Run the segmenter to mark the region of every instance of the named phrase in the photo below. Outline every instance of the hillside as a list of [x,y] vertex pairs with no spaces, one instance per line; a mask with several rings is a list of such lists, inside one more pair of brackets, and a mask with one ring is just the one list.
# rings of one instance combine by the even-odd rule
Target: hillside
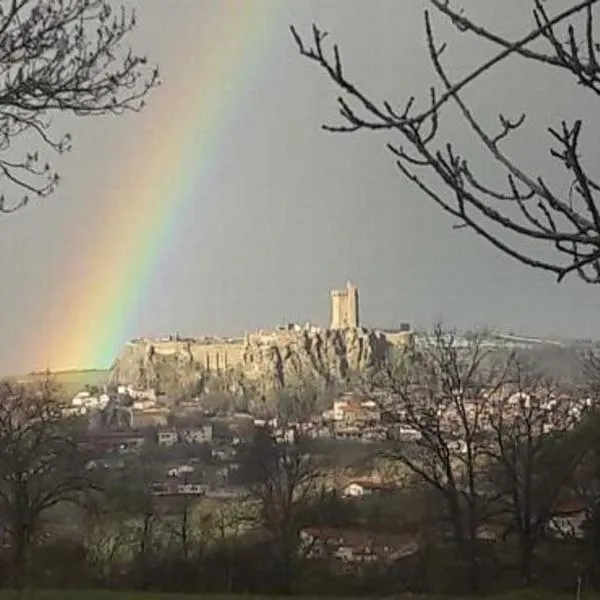
[[[110,371],[107,369],[83,369],[81,370],[70,370],[51,372],[53,379],[60,385],[61,389],[66,397],[70,398],[86,386],[102,386],[108,382]],[[28,374],[14,376],[15,381],[33,383],[46,377],[46,372],[33,372]]]

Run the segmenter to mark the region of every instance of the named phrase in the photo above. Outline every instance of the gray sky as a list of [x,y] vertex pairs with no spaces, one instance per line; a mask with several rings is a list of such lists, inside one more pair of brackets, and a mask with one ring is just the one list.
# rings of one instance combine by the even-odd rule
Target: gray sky
[[[425,51],[420,0],[313,0],[254,0],[259,10],[278,12],[264,42],[267,52],[245,84],[244,93],[221,149],[218,184],[176,220],[170,244],[160,254],[138,311],[126,319],[118,344],[135,335],[179,333],[193,335],[239,333],[288,321],[328,323],[328,291],[350,279],[360,287],[362,319],[367,326],[392,327],[403,321],[426,326],[437,320],[462,328],[486,325],[535,335],[600,336],[597,307],[598,289],[572,278],[557,286],[552,277],[512,262],[468,231],[453,231],[453,222],[399,175],[384,148],[386,138],[368,135],[334,136],[319,129],[322,122],[335,120],[337,92],[317,67],[298,56],[287,27],[292,23],[306,33],[315,20],[342,46],[347,73],[357,82],[372,89],[374,96],[401,102],[412,92],[424,97],[433,77]],[[115,193],[109,177],[117,171],[123,140],[135,140],[142,130],[154,128],[158,136],[168,120],[178,118],[177,98],[173,96],[173,111],[157,110],[173,90],[169,83],[184,58],[190,65],[189,77],[194,79],[194,53],[205,12],[218,4],[229,4],[234,16],[238,0],[137,0],[139,25],[133,44],[161,66],[163,86],[152,94],[144,114],[92,121],[59,119],[75,135],[75,151],[55,162],[64,180],[54,196],[0,220],[0,271],[4,278],[0,329],[0,372],[9,373],[44,367],[32,351],[33,343],[47,346],[53,320],[81,282],[70,280],[70,263],[88,244],[111,243],[111,232],[99,218],[98,197]],[[553,124],[574,113],[593,114],[560,78],[512,64],[502,68],[470,91],[470,99],[485,120],[493,117],[498,108],[531,109],[532,128],[516,151],[529,166],[543,170],[550,165],[543,123]],[[505,0],[501,3],[464,1],[475,7],[484,20],[510,32],[524,32],[529,22],[515,19],[526,14],[523,0]],[[463,35],[454,42],[450,56],[461,73],[487,50]],[[478,158],[478,149],[452,119],[446,130]],[[48,365],[106,366],[80,363],[79,357],[46,357]],[[493,181],[494,165],[480,162]]]

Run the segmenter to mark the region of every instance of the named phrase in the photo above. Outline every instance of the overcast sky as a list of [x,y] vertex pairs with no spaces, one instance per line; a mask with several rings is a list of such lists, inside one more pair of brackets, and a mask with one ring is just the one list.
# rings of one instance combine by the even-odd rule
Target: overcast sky
[[[414,92],[424,98],[433,77],[424,46],[422,0],[251,0],[260,11],[277,11],[264,42],[266,53],[245,82],[232,127],[227,128],[218,163],[220,177],[210,196],[200,198],[177,220],[170,244],[163,249],[139,309],[122,332],[122,343],[132,336],[177,333],[186,335],[231,334],[273,326],[285,321],[328,323],[328,291],[351,280],[359,286],[363,324],[390,328],[405,320],[422,327],[440,319],[461,329],[485,325],[523,333],[553,336],[599,336],[598,289],[571,278],[558,286],[552,277],[515,263],[466,230],[452,230],[453,222],[398,173],[385,149],[386,137],[364,134],[336,136],[320,130],[322,121],[336,121],[336,91],[321,71],[298,55],[287,28],[291,23],[306,33],[314,20],[341,44],[349,77],[372,90],[375,97],[399,102]],[[20,372],[45,366],[32,363],[31,340],[38,331],[43,339],[46,318],[79,283],[67,280],[70,262],[86,240],[111,244],[111,233],[97,217],[99,192],[114,193],[108,180],[126,159],[120,152],[124,139],[132,140],[150,127],[159,135],[168,120],[179,118],[173,80],[184,54],[191,67],[186,77],[194,78],[193,59],[205,16],[218,5],[229,5],[233,16],[243,0],[138,0],[138,29],[132,44],[160,66],[164,85],[152,94],[143,114],[106,119],[65,121],[74,136],[75,151],[55,163],[64,179],[54,196],[0,220],[0,270],[4,279],[0,327],[0,372]],[[532,111],[532,128],[517,150],[527,165],[544,170],[549,164],[544,123],[553,125],[575,108],[586,113],[585,98],[578,105],[566,81],[513,64],[500,69],[469,93],[475,107],[486,120],[505,107]],[[514,33],[524,32],[530,24],[524,0],[470,1],[484,21]],[[456,40],[448,57],[462,72],[486,50],[464,35]],[[78,362],[78,357],[59,357],[56,362],[89,367]],[[459,125],[453,119],[447,130],[462,139]],[[465,148],[477,157],[480,150],[465,137]],[[158,110],[172,93],[173,111]],[[494,165],[482,162],[492,178]]]

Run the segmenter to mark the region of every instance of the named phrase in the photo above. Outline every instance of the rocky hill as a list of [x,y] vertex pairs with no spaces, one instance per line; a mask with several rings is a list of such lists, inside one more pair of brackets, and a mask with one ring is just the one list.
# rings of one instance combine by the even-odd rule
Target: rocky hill
[[250,387],[267,392],[309,380],[325,383],[343,382],[353,375],[376,367],[389,356],[391,348],[399,344],[398,339],[389,340],[384,333],[363,328],[329,329],[291,327],[257,333],[237,339],[171,339],[163,340],[141,339],[128,343],[113,365],[110,378],[113,383],[126,384],[141,388],[153,387],[172,393],[201,381],[222,381],[233,391]]

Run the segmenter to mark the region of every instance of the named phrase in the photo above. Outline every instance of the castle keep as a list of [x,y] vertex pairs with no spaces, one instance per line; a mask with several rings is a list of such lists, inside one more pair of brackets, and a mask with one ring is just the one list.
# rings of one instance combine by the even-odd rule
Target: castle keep
[[358,288],[347,282],[345,290],[335,290],[331,291],[331,320],[330,329],[336,329],[359,328],[359,311]]

